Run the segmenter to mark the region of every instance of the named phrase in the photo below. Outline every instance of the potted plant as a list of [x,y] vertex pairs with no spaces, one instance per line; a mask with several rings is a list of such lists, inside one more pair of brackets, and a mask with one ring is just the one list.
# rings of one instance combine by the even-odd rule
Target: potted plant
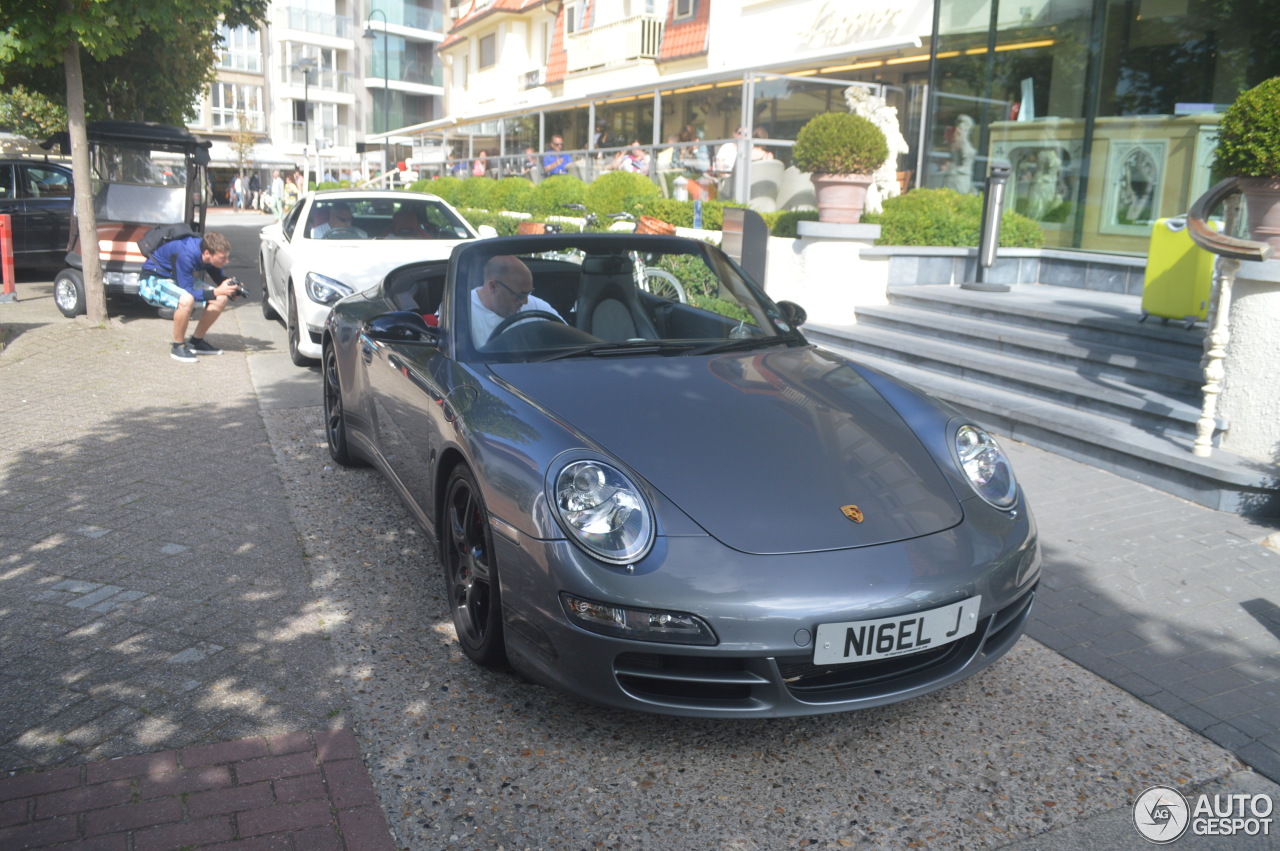
[[1237,177],[1245,200],[1249,224],[1253,240],[1270,242],[1280,256],[1280,76],[1265,81],[1241,94],[1225,113],[1220,123],[1215,157],[1217,173],[1229,177]]
[[855,224],[860,221],[867,190],[877,169],[883,165],[889,154],[888,145],[883,132],[870,120],[853,114],[832,112],[817,115],[805,124],[798,134],[792,152],[793,164],[802,171],[811,173],[821,222]]

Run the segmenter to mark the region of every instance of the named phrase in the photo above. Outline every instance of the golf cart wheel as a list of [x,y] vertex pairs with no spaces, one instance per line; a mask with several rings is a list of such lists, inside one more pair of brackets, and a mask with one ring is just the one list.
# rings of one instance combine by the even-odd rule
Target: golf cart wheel
[[54,296],[55,304],[63,315],[70,318],[86,313],[86,298],[82,271],[74,268],[66,268],[59,272],[54,280]]

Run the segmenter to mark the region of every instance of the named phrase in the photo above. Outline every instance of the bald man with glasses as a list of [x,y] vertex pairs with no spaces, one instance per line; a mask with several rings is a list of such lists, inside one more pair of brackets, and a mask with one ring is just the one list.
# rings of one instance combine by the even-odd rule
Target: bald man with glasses
[[519,312],[537,310],[560,316],[550,304],[534,295],[532,274],[524,263],[516,256],[500,255],[488,259],[483,271],[484,283],[471,291],[471,322],[474,346],[480,347],[485,345],[496,327],[505,319]]

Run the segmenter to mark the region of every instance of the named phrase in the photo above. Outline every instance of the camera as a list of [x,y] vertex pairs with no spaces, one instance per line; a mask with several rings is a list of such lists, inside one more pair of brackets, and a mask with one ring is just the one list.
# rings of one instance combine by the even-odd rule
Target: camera
[[230,283],[234,285],[236,289],[228,298],[229,301],[233,301],[239,298],[248,297],[249,293],[247,287],[237,279],[231,278],[226,281],[226,283]]

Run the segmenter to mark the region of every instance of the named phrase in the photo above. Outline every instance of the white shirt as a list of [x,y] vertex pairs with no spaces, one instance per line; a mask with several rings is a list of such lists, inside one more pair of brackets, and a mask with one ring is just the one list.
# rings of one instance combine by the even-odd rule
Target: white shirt
[[738,154],[738,143],[734,141],[723,143],[719,148],[716,155],[716,170],[721,173],[730,173],[734,168]]
[[[480,347],[486,344],[495,328],[506,318],[492,311],[483,305],[479,297],[480,287],[471,290],[471,322],[474,346]],[[558,317],[558,313],[549,303],[531,294],[525,304],[521,307],[519,311],[539,310],[551,313]]]

